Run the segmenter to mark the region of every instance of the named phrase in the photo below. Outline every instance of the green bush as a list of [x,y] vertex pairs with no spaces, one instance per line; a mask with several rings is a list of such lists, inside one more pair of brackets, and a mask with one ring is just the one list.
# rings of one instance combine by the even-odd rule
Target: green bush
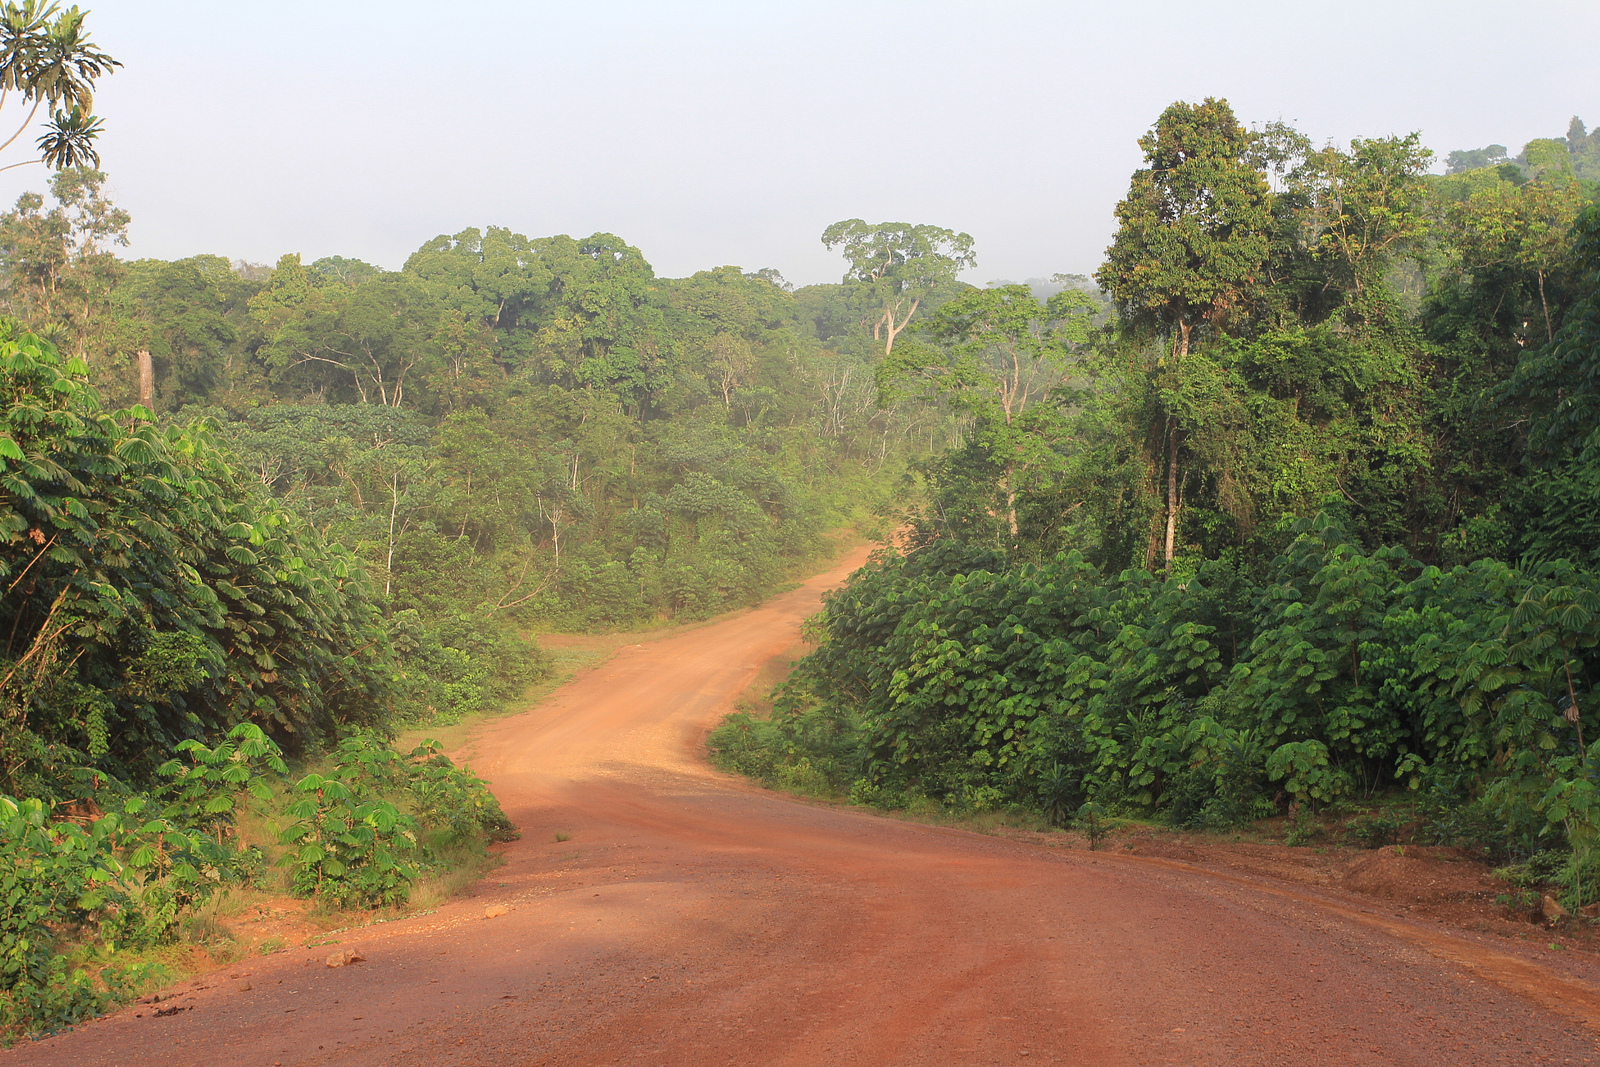
[[1097,849],[1100,842],[1114,830],[1113,821],[1107,818],[1106,810],[1098,803],[1091,801],[1079,806],[1073,821],[1074,827],[1084,834],[1089,842],[1091,851]]
[[[93,977],[60,952],[62,939],[81,940],[106,951],[162,945],[206,919],[197,909],[221,889],[249,883],[264,867],[260,850],[240,847],[233,826],[243,798],[270,799],[267,779],[286,770],[278,748],[259,727],[248,723],[235,726],[214,746],[193,739],[178,744],[176,756],[159,767],[164,783],[150,794],[133,793],[105,775],[91,775],[91,795],[71,810],[107,811],[95,818],[61,819],[44,800],[0,797],[0,1038],[67,1025],[102,1011],[133,987],[140,975],[110,967]],[[433,859],[428,843],[441,847],[486,838],[504,840],[516,833],[483,781],[444,757],[437,742],[426,741],[404,756],[374,737],[352,737],[332,752],[330,774],[308,774],[295,786],[286,813],[295,821],[284,833],[294,889],[340,906],[365,908],[404,903],[416,873]],[[419,830],[432,834],[429,843],[419,841]]]
[[427,623],[415,608],[396,612],[388,622],[392,641],[405,658],[400,672],[405,685],[395,704],[399,721],[429,724],[451,724],[468,715],[483,712],[521,693],[526,686],[547,674],[550,662],[537,646],[517,633],[508,619],[494,620],[475,615],[452,614]]
[[458,767],[443,753],[437,740],[425,739],[409,754],[409,787],[418,821],[424,828],[440,832],[447,841],[457,841],[480,835],[495,841],[513,840],[519,835],[484,782],[465,767]]
[[1575,849],[1566,858],[1554,880],[1564,888],[1559,901],[1570,911],[1574,912],[1600,900],[1600,853],[1593,849],[1581,850]]
[[711,731],[707,739],[708,748],[713,764],[724,770],[743,775],[771,784],[779,757],[776,732],[768,721],[756,718],[747,712],[735,712],[725,717],[719,725]]
[[433,861],[432,847],[485,837],[491,840],[509,840],[517,833],[482,780],[445,757],[436,741],[426,740],[404,756],[381,740],[359,735],[343,740],[332,754],[330,774],[308,774],[294,787],[297,798],[285,810],[296,821],[283,831],[282,840],[291,846],[283,861],[289,867],[295,893],[320,896],[340,907],[398,906],[406,902],[415,877]]
[[[166,933],[169,892],[161,880],[142,883],[137,868],[139,832],[128,833],[122,818],[113,813],[84,823],[50,818],[49,808],[40,800],[0,796],[0,1043],[7,1044],[17,1036],[52,1031],[88,1019],[124,999],[141,978],[141,968],[102,968],[94,976],[58,951],[60,940],[84,932],[97,933],[111,946],[120,938],[149,944]],[[180,847],[192,847],[195,841],[186,836]],[[120,857],[131,850],[134,856],[126,863]]]
[[1073,812],[1082,804],[1080,780],[1059,763],[1055,763],[1041,779],[1038,790],[1040,809],[1051,826],[1063,827],[1071,820]]
[[375,907],[404,904],[416,874],[417,835],[415,821],[391,803],[340,779],[311,773],[294,787],[299,798],[288,805],[285,813],[296,821],[283,831],[282,841],[292,847],[285,860],[292,873],[292,887],[297,894],[322,896],[340,907]]
[[1391,815],[1374,812],[1359,816],[1346,823],[1345,831],[1352,842],[1369,849],[1377,849],[1396,842],[1400,831],[1404,825],[1404,821]]
[[[54,947],[59,934],[128,906],[129,899],[123,863],[115,856],[121,821],[115,814],[84,824],[49,819],[49,808],[38,799],[16,799],[0,796],[0,992],[27,997],[29,989],[43,989],[62,977]],[[79,990],[88,997],[88,986]]]
[[1329,802],[1350,791],[1352,785],[1349,775],[1331,764],[1327,748],[1318,740],[1284,743],[1267,758],[1265,769],[1270,779],[1283,781],[1285,790],[1303,802],[1315,805],[1316,801]]
[[280,776],[288,772],[280,749],[257,724],[247,722],[235,725],[215,747],[208,747],[199,740],[187,739],[174,747],[185,757],[168,760],[156,772],[170,781],[157,793],[164,817],[186,827],[215,833],[219,840],[234,823],[240,798],[246,794],[262,801],[272,795],[265,781],[268,772]]
[[1533,889],[1560,882],[1561,873],[1571,865],[1571,854],[1564,851],[1549,849],[1540,849],[1521,862],[1498,868],[1493,872],[1495,876],[1518,888]]

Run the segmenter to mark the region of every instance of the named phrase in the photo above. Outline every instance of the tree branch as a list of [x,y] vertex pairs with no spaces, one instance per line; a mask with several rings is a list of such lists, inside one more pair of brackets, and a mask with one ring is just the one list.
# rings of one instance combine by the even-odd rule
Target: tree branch
[[37,98],[27,118],[22,125],[10,138],[0,145],[0,151],[3,151],[16,141],[31,125],[43,98]]

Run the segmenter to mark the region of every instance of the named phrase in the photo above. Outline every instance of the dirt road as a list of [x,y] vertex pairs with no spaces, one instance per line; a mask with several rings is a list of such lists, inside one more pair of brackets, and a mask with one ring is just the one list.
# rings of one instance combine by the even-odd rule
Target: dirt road
[[486,775],[524,835],[475,897],[414,918],[337,936],[366,961],[335,970],[323,965],[330,946],[275,955],[189,984],[157,1019],[148,1005],[0,1056],[0,1065],[134,1065],[639,1065],[1340,1064],[1472,1065],[1600,1062],[1600,983],[1586,964],[1565,960],[1558,969],[1527,952],[1411,921],[1371,902],[1101,853],[1050,850],[785,800],[709,770],[700,759],[702,735],[767,660],[793,645],[801,621],[859,558],[750,613],[625,650],[530,712],[491,724],[473,743],[475,769]]

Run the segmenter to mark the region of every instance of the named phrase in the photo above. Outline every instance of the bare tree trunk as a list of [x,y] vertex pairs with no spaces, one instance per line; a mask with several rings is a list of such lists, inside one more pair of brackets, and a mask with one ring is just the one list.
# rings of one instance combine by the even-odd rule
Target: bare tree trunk
[[[1164,461],[1163,446],[1165,426],[1158,429],[1153,427],[1141,443],[1141,489],[1149,498],[1159,501],[1162,491],[1161,478]],[[1154,571],[1162,549],[1165,508],[1158,502],[1150,514],[1144,539],[1143,566],[1148,571]]]
[[141,349],[137,353],[137,364],[139,381],[138,392],[139,404],[145,408],[153,411],[154,399],[154,378],[152,357],[149,351]]
[[[1164,539],[1164,560],[1169,571],[1175,556],[1175,539],[1180,507],[1179,488],[1179,425],[1176,416],[1169,413],[1168,417],[1167,512]],[[1180,320],[1178,324],[1178,335],[1174,362],[1179,365],[1188,352],[1192,326]],[[1181,383],[1181,369],[1175,365],[1173,374]]]
[[[920,305],[921,298],[917,297],[912,299],[911,306],[904,319],[897,322],[896,310],[899,303],[885,306],[884,317],[880,321],[884,328],[886,337],[885,350],[886,359],[892,352],[892,348],[896,338],[909,323]],[[875,326],[873,338],[878,339],[878,331]]]
[[1547,331],[1547,342],[1553,343],[1553,325],[1551,321],[1550,311],[1546,297],[1543,270],[1537,272],[1542,307]]
[[1164,557],[1166,565],[1170,569],[1175,553],[1175,537],[1178,515],[1178,435],[1176,418],[1168,415],[1167,512],[1164,539]]
[[1006,510],[1005,514],[1010,536],[1010,543],[1008,547],[1015,547],[1018,542],[1019,526],[1017,516],[1015,479],[1016,475],[1015,462],[1010,462],[1006,465],[1002,483],[1006,505]]
[[392,475],[391,486],[391,504],[388,533],[388,546],[386,560],[386,570],[385,597],[390,596],[392,589],[392,566],[396,543],[395,532],[395,527],[398,508],[398,471]]

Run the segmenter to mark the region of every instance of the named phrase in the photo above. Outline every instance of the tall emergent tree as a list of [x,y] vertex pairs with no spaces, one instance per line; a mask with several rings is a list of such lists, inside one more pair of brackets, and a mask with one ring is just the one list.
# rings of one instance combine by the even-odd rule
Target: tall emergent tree
[[1352,325],[1392,318],[1386,276],[1400,256],[1418,251],[1430,227],[1430,192],[1422,177],[1433,156],[1421,143],[1417,133],[1401,137],[1352,139],[1348,153],[1329,146],[1309,154],[1290,182],[1305,201],[1304,236],[1325,271],[1324,287],[1342,295]]
[[50,179],[50,207],[45,197],[33,192],[22,193],[12,210],[0,215],[0,268],[8,282],[0,296],[0,309],[78,357],[85,357],[92,338],[115,328],[106,321],[109,299],[128,271],[111,249],[127,243],[128,212],[115,206],[105,194],[106,174],[91,168],[74,166],[57,171]]
[[892,352],[894,342],[928,298],[943,288],[952,288],[959,271],[976,265],[972,236],[936,226],[887,222],[871,225],[858,218],[834,223],[823,232],[822,243],[830,250],[840,246],[850,265],[843,279],[845,284],[856,288],[877,317],[872,323],[873,339],[883,341],[886,357]]
[[[1207,325],[1219,331],[1248,308],[1261,285],[1263,268],[1269,252],[1270,195],[1263,173],[1252,163],[1252,135],[1240,125],[1226,101],[1208,97],[1198,105],[1177,101],[1163,113],[1152,130],[1139,140],[1148,165],[1134,173],[1128,194],[1115,209],[1120,226],[1096,279],[1132,327],[1172,332],[1171,355],[1164,363],[1167,394],[1176,390],[1196,326]],[[1166,446],[1166,517],[1163,544],[1166,563],[1173,561],[1180,500],[1179,458],[1181,427],[1176,411],[1165,411],[1162,433]]]

